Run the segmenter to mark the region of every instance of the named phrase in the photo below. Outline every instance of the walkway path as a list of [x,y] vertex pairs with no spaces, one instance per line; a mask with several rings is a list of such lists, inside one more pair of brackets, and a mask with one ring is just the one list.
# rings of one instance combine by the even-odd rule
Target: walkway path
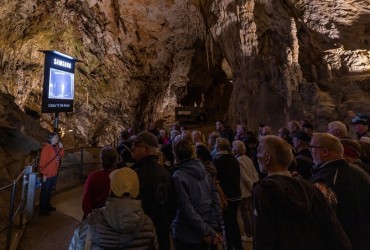
[[40,216],[36,213],[24,232],[20,243],[18,249],[19,250],[64,250],[68,249],[69,244],[74,231],[78,226],[83,215],[81,207],[81,198],[83,190],[83,185],[82,185],[52,197],[52,204],[58,209],[49,216]]
[[[57,208],[57,212],[52,212],[51,216],[40,216],[36,212],[33,218],[29,223],[23,234],[23,236],[19,245],[18,250],[67,250],[74,231],[79,224],[83,216],[83,213],[81,207],[81,199],[83,191],[83,184],[67,191],[62,192],[57,194],[52,197],[52,204]],[[244,242],[243,245],[246,250],[252,250],[252,242]]]

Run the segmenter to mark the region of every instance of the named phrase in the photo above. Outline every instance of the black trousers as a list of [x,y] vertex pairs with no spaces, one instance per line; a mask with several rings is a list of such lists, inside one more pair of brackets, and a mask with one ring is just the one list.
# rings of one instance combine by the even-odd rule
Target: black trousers
[[195,244],[191,243],[189,243],[177,240],[178,239],[173,239],[174,243],[174,249],[177,250],[209,250],[210,246],[204,242]]
[[43,182],[41,186],[40,199],[40,212],[49,212],[51,207],[50,201],[51,195],[53,189],[56,184],[57,176],[53,176],[55,177],[47,178],[45,182]]
[[226,210],[224,211],[223,216],[225,227],[226,240],[227,250],[239,250],[243,249],[241,238],[239,225],[237,219],[237,213],[238,209],[239,201],[228,201],[228,205]]

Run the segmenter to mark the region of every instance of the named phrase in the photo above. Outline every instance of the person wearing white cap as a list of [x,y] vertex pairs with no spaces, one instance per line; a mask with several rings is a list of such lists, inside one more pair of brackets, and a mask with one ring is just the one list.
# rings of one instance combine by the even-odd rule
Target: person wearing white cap
[[75,231],[68,250],[79,249],[159,249],[154,226],[150,218],[143,211],[140,200],[135,199],[139,194],[139,180],[135,171],[129,168],[123,168],[112,171],[110,175],[110,181],[111,193],[106,202],[105,207],[94,210],[80,225]]

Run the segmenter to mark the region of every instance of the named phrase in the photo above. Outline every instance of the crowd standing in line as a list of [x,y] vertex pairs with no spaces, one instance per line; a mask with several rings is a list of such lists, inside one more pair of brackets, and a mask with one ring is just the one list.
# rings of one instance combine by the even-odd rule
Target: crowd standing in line
[[[154,226],[159,249],[170,249],[170,234],[175,249],[216,249],[223,245],[225,249],[243,249],[242,241],[253,241],[254,249],[370,249],[370,152],[370,134],[368,130],[369,117],[360,114],[352,117],[352,123],[356,132],[356,139],[348,138],[346,125],[339,121],[329,122],[327,133],[315,132],[311,123],[306,118],[299,121],[290,121],[278,130],[277,136],[273,135],[271,127],[265,124],[260,124],[259,133],[248,132],[244,124],[237,124],[235,135],[232,129],[220,121],[216,121],[215,130],[208,135],[208,141],[199,130],[190,131],[187,127],[173,126],[169,132],[163,129],[157,129],[154,123],[150,123],[147,131],[143,131],[136,135],[124,131],[117,149],[119,155],[124,156],[121,152],[130,153],[135,164],[127,164],[123,158],[122,169],[131,168],[137,173],[139,184],[139,192],[136,199],[141,202],[143,211],[148,215]],[[104,207],[93,211],[83,222],[91,220],[96,211],[104,211]],[[239,228],[237,213],[241,215],[243,228]],[[110,183],[111,195],[116,196]],[[109,206],[109,197],[105,207]]]

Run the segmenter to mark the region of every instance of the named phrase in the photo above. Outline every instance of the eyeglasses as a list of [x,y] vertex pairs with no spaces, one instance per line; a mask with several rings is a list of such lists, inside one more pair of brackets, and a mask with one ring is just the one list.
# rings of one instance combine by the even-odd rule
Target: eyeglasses
[[314,148],[318,148],[322,149],[326,148],[326,147],[311,145],[309,145],[309,149],[312,150]]

